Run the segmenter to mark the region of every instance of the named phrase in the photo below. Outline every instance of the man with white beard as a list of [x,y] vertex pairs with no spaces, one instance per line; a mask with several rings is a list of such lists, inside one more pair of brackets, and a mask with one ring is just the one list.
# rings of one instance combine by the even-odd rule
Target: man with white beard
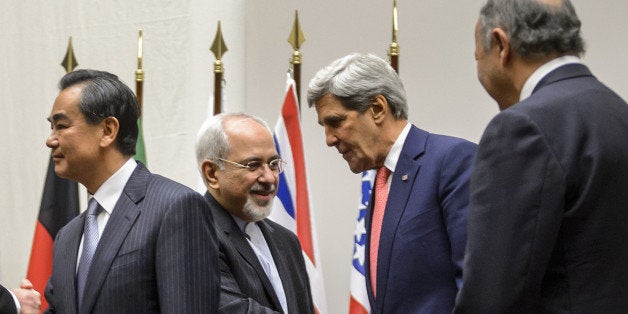
[[209,202],[216,226],[219,241],[221,277],[221,291],[219,311],[223,313],[314,313],[310,287],[300,245],[296,236],[290,231],[266,218],[270,213],[281,173],[285,163],[277,153],[268,124],[258,117],[242,113],[224,113],[209,118],[202,126],[198,134],[196,146],[197,161],[207,190],[205,196]]

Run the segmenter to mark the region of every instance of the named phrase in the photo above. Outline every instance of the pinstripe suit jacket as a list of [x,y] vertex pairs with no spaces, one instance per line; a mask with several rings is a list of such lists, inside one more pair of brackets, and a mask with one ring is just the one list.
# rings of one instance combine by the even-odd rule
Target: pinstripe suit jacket
[[[80,313],[215,313],[218,307],[219,287],[217,244],[211,216],[207,202],[198,193],[171,180],[150,173],[140,162],[126,185],[102,234],[88,276]],[[77,313],[75,276],[78,250],[83,230],[85,212],[75,218],[59,231],[55,241],[52,273],[45,294],[50,306],[47,312],[69,314]]]
[[[211,210],[214,218],[219,241],[221,280],[220,313],[281,313],[282,309],[276,294],[257,257],[247,241],[244,234],[230,215],[208,192],[204,195],[209,201]],[[289,313],[307,314],[314,312],[309,282],[300,245],[297,238],[291,231],[268,219],[265,219],[257,223],[263,234],[271,252],[282,282],[286,297]]]
[[17,310],[13,298],[9,292],[6,288],[0,285],[0,313],[7,314],[12,314],[17,313]]

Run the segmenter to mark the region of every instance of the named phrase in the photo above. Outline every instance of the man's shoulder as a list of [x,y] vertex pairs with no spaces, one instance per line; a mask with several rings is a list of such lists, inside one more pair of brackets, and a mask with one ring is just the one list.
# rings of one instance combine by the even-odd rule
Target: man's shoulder
[[449,135],[440,134],[436,133],[432,133],[421,129],[413,125],[413,126],[409,134],[405,141],[415,141],[418,139],[424,138],[428,145],[432,145],[443,146],[451,147],[460,145],[473,147],[478,145],[470,141],[462,138]]
[[174,180],[164,176],[157,174],[149,172],[147,183],[147,192],[150,191],[167,192],[167,194],[175,195],[176,194],[189,194],[202,196],[201,194],[187,186]]

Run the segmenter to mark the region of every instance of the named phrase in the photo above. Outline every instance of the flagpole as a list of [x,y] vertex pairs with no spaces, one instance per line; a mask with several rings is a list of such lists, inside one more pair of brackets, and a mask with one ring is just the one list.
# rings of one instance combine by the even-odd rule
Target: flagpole
[[224,69],[223,63],[221,59],[224,53],[228,52],[228,49],[225,43],[222,35],[220,21],[218,23],[216,34],[210,50],[215,55],[216,59],[214,63],[214,78],[215,76],[214,85],[214,116],[222,111],[222,88]]
[[138,103],[140,110],[140,117],[142,116],[143,96],[143,84],[144,80],[143,61],[143,31],[141,28],[139,31],[138,44],[137,67],[135,72],[136,90],[136,95]]
[[392,42],[390,43],[389,50],[388,54],[390,59],[390,63],[393,68],[398,74],[399,70],[399,45],[397,40],[398,30],[397,7],[396,0],[393,1],[392,26]]
[[136,159],[147,165],[146,151],[145,149],[143,131],[143,86],[145,75],[143,68],[143,30],[139,29],[138,43],[137,54],[137,68],[135,72],[136,90],[136,96],[139,108],[139,114],[137,123],[138,125],[138,137],[136,143],[136,153],[134,157]]
[[291,65],[293,74],[293,78],[295,82],[296,88],[297,99],[299,104],[299,112],[301,109],[300,93],[301,87],[301,69],[302,55],[299,49],[306,39],[303,33],[298,17],[298,10],[295,10],[295,17],[293,27],[288,39],[288,42],[293,46],[293,52],[291,60]]

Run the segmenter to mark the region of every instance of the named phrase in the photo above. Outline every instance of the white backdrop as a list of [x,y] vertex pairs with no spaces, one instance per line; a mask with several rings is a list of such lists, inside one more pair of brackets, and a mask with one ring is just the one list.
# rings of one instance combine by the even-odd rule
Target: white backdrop
[[[213,87],[213,54],[209,51],[219,19],[229,51],[224,55],[226,87],[226,111],[246,111],[260,116],[274,126],[280,109],[285,85],[285,74],[292,51],[287,41],[297,9],[307,41],[303,44],[302,95],[304,99],[307,83],[317,70],[339,57],[352,52],[372,52],[384,57],[391,39],[391,1],[359,0],[280,1],[208,0],[99,1],[89,0],[27,1],[4,0],[0,13],[0,110],[8,134],[1,141],[5,149],[0,166],[0,280],[6,286],[16,286],[25,275],[50,151],[44,143],[49,131],[47,117],[57,93],[56,84],[64,72],[60,64],[65,54],[68,36],[72,35],[79,68],[92,68],[110,71],[134,87],[138,28],[144,28],[144,67],[146,74],[144,93],[144,131],[149,169],[195,188],[198,182],[193,147],[196,132],[208,111],[208,103]],[[462,137],[477,142],[486,124],[498,110],[476,80],[473,35],[476,17],[483,0],[444,1],[438,0],[409,1],[399,0],[400,74],[408,91],[411,122],[429,131]],[[342,313],[347,311],[352,239],[359,196],[360,176],[352,174],[336,150],[325,147],[323,132],[316,122],[316,112],[303,104],[304,143],[326,286],[328,313]],[[628,93],[624,72],[628,69],[628,41],[625,33],[628,4],[622,0],[591,1],[573,0],[582,21],[587,50],[584,61],[600,79],[625,98]]]

